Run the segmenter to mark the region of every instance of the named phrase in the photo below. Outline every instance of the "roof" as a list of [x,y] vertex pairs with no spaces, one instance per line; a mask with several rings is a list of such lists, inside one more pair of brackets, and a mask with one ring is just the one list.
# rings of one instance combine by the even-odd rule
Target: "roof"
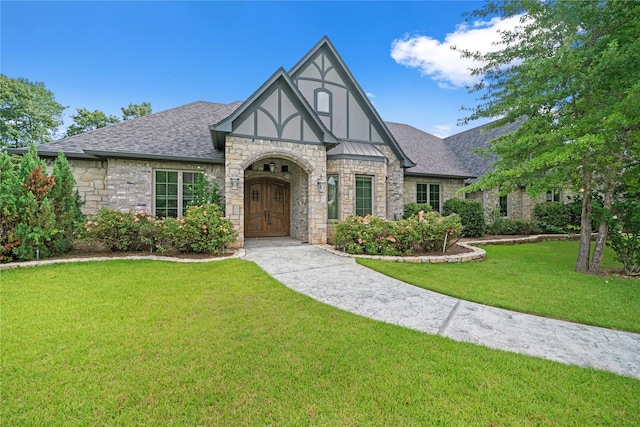
[[482,154],[473,151],[477,148],[485,148],[489,147],[489,141],[505,133],[513,131],[521,124],[517,121],[499,128],[486,130],[492,123],[485,124],[451,136],[443,139],[445,143],[458,157],[461,161],[464,168],[470,171],[473,175],[477,177],[482,175],[492,168],[496,158],[494,155],[484,159]]
[[327,159],[351,159],[375,161],[385,162],[386,158],[373,144],[348,141],[344,141],[327,152]]
[[475,174],[465,168],[462,161],[447,145],[444,140],[415,128],[409,125],[390,122],[387,122],[386,125],[404,151],[416,164],[416,166],[405,170],[405,175],[434,176],[466,179],[475,177]]
[[44,144],[38,146],[38,152],[42,155],[56,155],[58,151],[63,151],[68,158],[120,157],[186,161],[220,163],[224,163],[224,152],[215,149],[212,143],[209,125],[216,123],[227,117],[240,106],[240,102],[225,104],[198,101],[186,105],[104,127],[88,132]]

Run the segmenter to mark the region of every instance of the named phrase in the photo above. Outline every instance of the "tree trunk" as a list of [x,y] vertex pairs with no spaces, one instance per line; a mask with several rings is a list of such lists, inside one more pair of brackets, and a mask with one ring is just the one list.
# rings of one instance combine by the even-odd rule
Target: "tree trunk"
[[591,245],[591,227],[592,229],[591,208],[590,191],[586,188],[584,188],[581,217],[581,230],[579,251],[575,271],[586,273],[589,271],[589,264]]
[[613,196],[614,188],[613,183],[609,182],[607,185],[603,198],[603,205],[604,211],[599,225],[598,234],[592,258],[590,263],[588,273],[593,274],[598,273],[602,259],[608,235],[608,224],[606,216],[610,211],[613,201]]

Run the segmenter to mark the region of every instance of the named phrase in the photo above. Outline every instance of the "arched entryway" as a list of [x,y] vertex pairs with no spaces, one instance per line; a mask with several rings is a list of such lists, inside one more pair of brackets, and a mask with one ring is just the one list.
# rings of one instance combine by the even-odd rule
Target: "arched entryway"
[[283,180],[272,178],[259,177],[249,180],[245,183],[245,193],[244,197],[245,205],[245,237],[277,237],[290,235],[290,187],[289,183]]

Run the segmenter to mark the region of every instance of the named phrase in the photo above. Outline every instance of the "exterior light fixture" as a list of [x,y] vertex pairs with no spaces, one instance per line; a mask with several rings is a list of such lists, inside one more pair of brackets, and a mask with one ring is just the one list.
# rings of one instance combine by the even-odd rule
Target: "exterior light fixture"
[[272,161],[269,165],[269,169],[271,173],[274,173],[275,172],[276,164],[273,162]]
[[321,192],[325,192],[327,183],[328,182],[324,179],[323,174],[321,174],[317,181],[318,189]]
[[232,177],[230,178],[231,184],[231,186],[233,190],[237,190],[238,189],[239,179],[237,171],[234,171]]

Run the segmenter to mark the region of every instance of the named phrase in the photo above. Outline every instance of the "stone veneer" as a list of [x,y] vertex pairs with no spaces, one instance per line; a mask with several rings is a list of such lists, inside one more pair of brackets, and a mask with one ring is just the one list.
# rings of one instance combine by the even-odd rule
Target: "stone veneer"
[[143,210],[153,214],[154,202],[153,171],[158,169],[194,172],[203,172],[209,181],[216,181],[221,191],[224,192],[224,170],[223,165],[202,164],[161,161],[156,161],[121,159],[111,159],[102,161],[69,159],[76,182],[76,186],[84,203],[82,210],[85,214],[92,215],[102,208],[106,208],[122,210]]
[[404,204],[416,203],[417,199],[417,184],[440,184],[440,205],[441,209],[446,200],[454,198],[464,198],[465,195],[457,194],[457,191],[464,187],[464,181],[460,179],[450,179],[413,176],[404,176]]
[[[225,164],[227,181],[236,175],[238,179],[238,189],[233,189],[231,185],[227,185],[225,195],[226,213],[240,234],[235,246],[244,247],[244,185],[247,178],[252,177],[252,165],[261,162],[267,163],[266,159],[294,164],[299,168],[296,173],[294,168],[291,169],[291,231],[311,244],[324,244],[327,240],[327,219],[326,192],[320,192],[316,183],[321,174],[326,180],[327,172],[326,147],[322,145],[232,136],[227,135],[225,147]],[[306,240],[304,231],[305,223],[303,218],[305,199],[306,197]],[[301,188],[306,186],[306,196]]]

